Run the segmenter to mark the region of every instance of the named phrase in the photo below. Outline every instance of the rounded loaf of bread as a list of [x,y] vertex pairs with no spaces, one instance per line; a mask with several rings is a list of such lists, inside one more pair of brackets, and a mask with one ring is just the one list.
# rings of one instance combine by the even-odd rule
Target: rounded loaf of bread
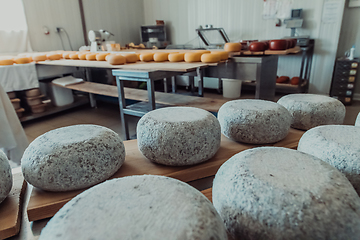
[[270,101],[250,99],[245,99],[241,100],[237,100],[229,101],[220,107],[218,114],[218,118],[221,126],[222,133],[227,137],[235,141],[247,143],[258,144],[273,143],[281,140],[287,136],[292,120],[290,113],[281,105]]
[[12,174],[11,169],[8,158],[2,150],[0,150],[0,205],[8,195],[10,193],[12,186],[13,182],[12,178]]
[[202,193],[185,183],[178,180],[161,176],[144,175],[140,176],[133,176],[110,180],[96,186],[78,195],[59,210],[42,231],[39,240],[55,239],[68,240],[73,239],[82,240],[91,239],[95,240],[108,239],[155,240],[162,239],[187,240],[195,239],[202,240],[216,239],[221,240],[227,239],[226,231],[221,219],[211,203]]
[[125,157],[125,150],[122,141],[117,133],[105,127],[94,125],[75,125],[52,130],[38,137],[28,146],[23,155],[21,162],[22,170],[25,180],[34,186],[41,189],[51,191],[67,191],[89,187],[107,179],[115,173],[120,168],[124,161]]
[[346,109],[343,103],[336,99],[327,96],[314,94],[291,94],[281,97],[278,101],[278,103],[284,106],[291,114],[293,118],[293,122],[290,126],[294,128],[303,130],[307,130],[317,126],[323,125],[338,124],[343,124],[344,119],[345,117]]
[[298,150],[310,154],[319,158],[328,163],[336,168],[346,176],[352,184],[357,192],[360,194],[360,129],[359,127],[344,125],[326,125],[324,126],[319,126],[306,131],[301,138],[298,145]]
[[213,203],[223,220],[229,233],[236,239],[355,239],[360,239],[360,198],[344,175],[330,165],[315,157],[292,149],[271,147],[261,147],[244,151],[232,157],[222,165],[216,174],[213,184],[212,195]]
[[178,166],[191,165],[206,161],[215,155],[220,146],[221,134],[219,122],[212,114],[202,109],[190,107],[168,107],[151,111],[143,116],[138,123],[137,128],[137,137],[139,149],[145,157],[151,161],[165,165]]

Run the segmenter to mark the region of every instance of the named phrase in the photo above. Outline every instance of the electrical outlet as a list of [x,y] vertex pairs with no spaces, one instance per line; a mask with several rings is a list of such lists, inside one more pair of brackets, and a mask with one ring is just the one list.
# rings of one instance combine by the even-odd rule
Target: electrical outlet
[[43,32],[45,35],[49,35],[50,33],[49,29],[47,28],[49,27],[43,26]]
[[58,34],[61,30],[61,28],[60,27],[56,27],[56,31]]

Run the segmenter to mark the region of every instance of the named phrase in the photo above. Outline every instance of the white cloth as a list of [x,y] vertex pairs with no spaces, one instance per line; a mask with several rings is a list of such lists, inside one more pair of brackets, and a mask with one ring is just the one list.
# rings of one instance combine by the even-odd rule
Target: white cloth
[[6,92],[26,90],[26,89],[37,88],[39,87],[39,83],[37,75],[35,63],[29,63],[27,64],[18,64],[6,66],[0,66],[0,84]]
[[20,164],[22,156],[25,150],[28,145],[28,141],[26,135],[10,100],[3,88],[2,88],[0,84],[0,148],[4,148],[8,153],[9,159],[19,164]]

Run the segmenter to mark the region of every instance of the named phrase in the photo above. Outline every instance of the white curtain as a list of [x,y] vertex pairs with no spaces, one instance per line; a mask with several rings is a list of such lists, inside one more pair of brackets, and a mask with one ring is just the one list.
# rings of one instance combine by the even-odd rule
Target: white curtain
[[28,35],[28,31],[24,9],[23,2],[20,0],[0,0],[0,54],[9,53],[29,52],[32,51]]

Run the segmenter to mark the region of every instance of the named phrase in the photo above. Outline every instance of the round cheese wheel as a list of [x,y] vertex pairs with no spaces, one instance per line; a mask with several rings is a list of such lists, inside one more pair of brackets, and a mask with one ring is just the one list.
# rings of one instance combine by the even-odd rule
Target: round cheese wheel
[[13,59],[0,59],[0,65],[13,65],[14,62]]
[[136,63],[138,60],[139,62],[139,58],[137,54],[122,54],[122,56],[124,56],[127,64],[128,63]]
[[89,52],[82,52],[78,54],[78,58],[81,60],[86,60],[86,55],[91,53]]
[[273,143],[282,140],[287,136],[292,120],[290,113],[282,105],[269,101],[253,99],[243,99],[241,100],[235,100],[226,102],[225,104],[221,106],[218,112],[218,118],[221,125],[221,132],[227,137],[235,141],[253,144],[260,144]]
[[113,55],[117,55],[115,54],[109,54],[105,56],[105,61],[108,61],[108,58]]
[[278,103],[284,106],[291,114],[293,118],[293,122],[291,127],[303,130],[307,130],[317,126],[323,125],[336,124],[343,124],[345,116],[346,110],[345,106],[339,100],[326,96],[322,95],[310,94],[290,94],[282,97],[278,100]]
[[168,61],[168,57],[169,53],[168,53],[159,52],[155,53],[153,57],[155,62],[161,62]]
[[355,126],[360,126],[360,111],[359,114],[358,114],[356,119],[355,122]]
[[187,62],[201,62],[201,57],[202,53],[192,52],[187,52],[189,53],[185,53],[184,57],[184,61]]
[[126,63],[126,58],[124,57],[125,56],[112,54],[107,56],[108,57],[107,62],[113,65],[121,65]]
[[13,182],[12,177],[11,167],[8,159],[4,152],[1,149],[0,151],[0,205],[2,201],[3,202],[10,192],[12,187]]
[[79,60],[79,58],[78,53],[71,53],[70,55],[69,53],[69,58],[73,60]]
[[286,83],[290,81],[290,78],[287,76],[281,76],[276,79],[276,83]]
[[298,85],[300,80],[300,78],[298,77],[293,77],[293,79],[292,77],[290,81],[291,85]]
[[184,53],[170,53],[168,56],[168,60],[171,62],[179,62],[184,61]]
[[201,53],[205,54],[203,53],[211,53],[211,51],[207,50],[195,50],[195,52]]
[[111,176],[120,168],[124,161],[125,157],[125,153],[124,146],[121,139],[117,133],[105,127],[94,125],[75,125],[61,128],[50,131],[36,138],[26,149],[21,160],[21,165],[23,174],[26,181],[36,187],[44,190],[53,191],[67,191],[85,188],[101,182],[107,179]]
[[224,48],[225,51],[230,52],[237,52],[241,51],[241,44],[239,43],[225,43]]
[[92,61],[96,60],[96,57],[97,53],[90,53],[86,55],[86,60]]
[[201,62],[208,63],[216,63],[222,60],[221,59],[221,58],[219,54],[205,53],[201,55]]
[[147,62],[155,60],[153,58],[154,53],[141,53],[140,56],[140,60],[144,62]]
[[140,61],[140,57],[141,53],[135,53],[137,56],[137,61]]
[[292,149],[271,147],[261,147],[243,151],[233,156],[220,167],[213,182],[212,194],[213,204],[221,216],[229,233],[236,239],[360,239],[360,198],[344,175],[330,165],[315,157]]
[[62,56],[61,54],[54,53],[50,53],[46,55],[48,60],[59,60],[63,57]]
[[310,154],[319,158],[328,163],[336,168],[346,176],[352,184],[359,195],[360,193],[360,144],[359,146],[360,138],[360,129],[359,127],[344,125],[326,125],[324,126],[319,126],[306,131],[299,141],[298,150]]
[[109,53],[98,53],[96,56],[96,60],[99,61],[107,61],[105,59],[107,55],[111,54]]
[[66,59],[70,59],[70,54],[73,52],[64,52],[62,55],[63,58]]
[[191,165],[206,161],[215,155],[220,146],[221,134],[219,122],[212,114],[202,109],[187,107],[169,107],[151,111],[143,116],[139,121],[137,127],[137,137],[139,149],[146,158],[153,162],[173,166],[178,166]]
[[26,64],[31,62],[29,58],[27,57],[15,57],[13,61],[17,64]]
[[81,193],[69,202],[54,215],[42,231],[39,240],[56,239],[66,240],[75,239],[172,239],[190,239],[207,240],[211,239],[226,240],[227,236],[225,228],[220,217],[208,199],[200,192],[189,185],[178,180],[161,176],[147,175],[120,178],[107,181]]
[[210,53],[215,54],[216,54],[220,55],[220,59],[223,60],[227,60],[229,56],[228,55],[229,53],[225,51],[213,51]]
[[33,58],[33,60],[37,62],[42,61],[43,61],[47,60],[47,56],[44,54],[37,54],[39,55],[34,55]]

